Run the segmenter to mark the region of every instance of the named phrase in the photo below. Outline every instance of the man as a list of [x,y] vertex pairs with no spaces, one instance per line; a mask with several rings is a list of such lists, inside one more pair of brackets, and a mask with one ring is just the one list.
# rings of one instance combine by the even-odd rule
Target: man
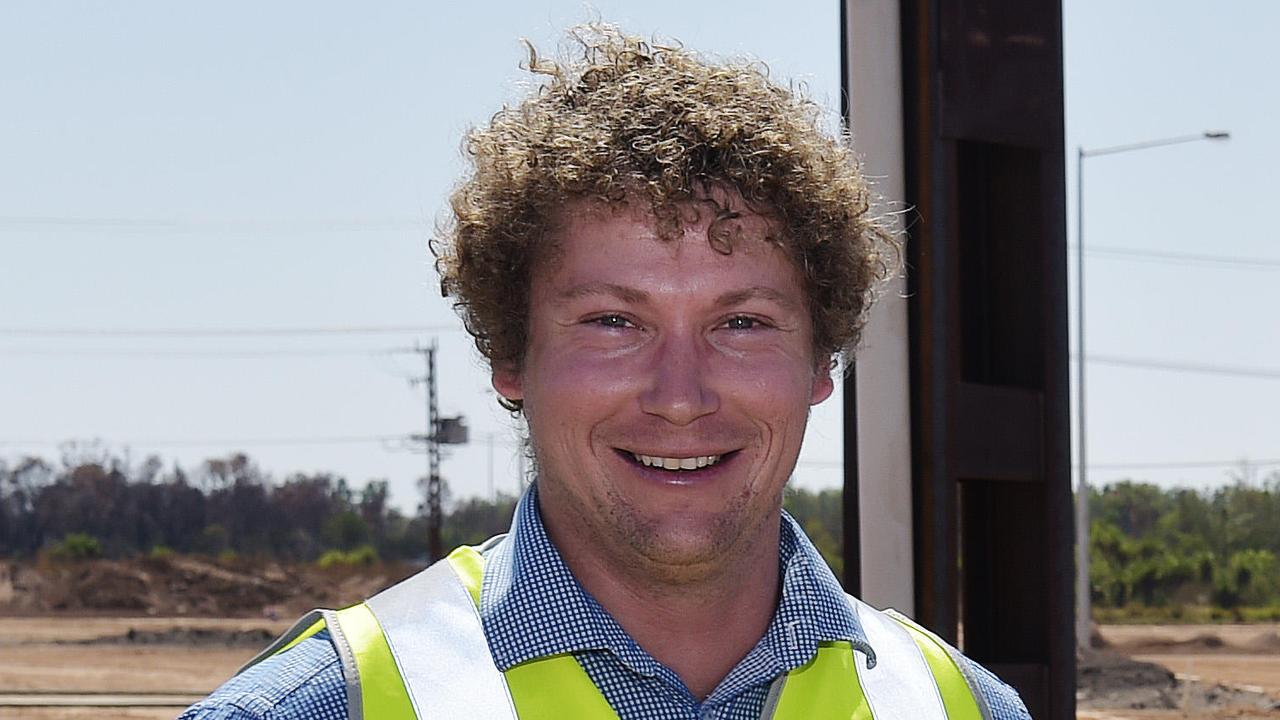
[[869,215],[869,193],[846,144],[821,132],[817,107],[771,82],[759,65],[710,63],[683,49],[651,45],[605,25],[575,29],[581,57],[561,65],[530,52],[529,69],[545,79],[539,91],[471,133],[466,147],[475,169],[452,197],[453,223],[433,245],[443,284],[488,362],[503,405],[524,415],[538,472],[506,536],[454,552],[447,560],[351,609],[311,615],[185,717],[761,718],[1027,718],[1016,692],[918,627],[847,597],[797,524],[781,511],[782,492],[798,456],[810,407],[831,395],[833,367],[854,345],[874,287],[894,266],[894,245]]

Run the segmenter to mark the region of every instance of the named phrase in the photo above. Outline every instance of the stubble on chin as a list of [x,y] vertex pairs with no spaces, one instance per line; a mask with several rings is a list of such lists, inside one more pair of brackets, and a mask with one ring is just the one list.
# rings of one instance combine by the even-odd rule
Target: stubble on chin
[[679,591],[711,582],[728,572],[736,565],[734,558],[751,550],[751,537],[759,533],[766,519],[751,515],[749,497],[736,496],[717,512],[660,515],[658,511],[641,510],[615,488],[605,492],[606,500],[602,507],[588,508],[571,499],[576,528],[600,555],[599,559],[630,583],[645,585],[650,592]]

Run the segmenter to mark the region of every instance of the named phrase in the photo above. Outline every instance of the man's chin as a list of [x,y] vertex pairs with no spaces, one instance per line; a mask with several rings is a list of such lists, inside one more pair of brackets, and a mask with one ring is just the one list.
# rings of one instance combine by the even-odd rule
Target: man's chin
[[724,513],[702,513],[687,512],[636,522],[623,540],[643,566],[643,571],[656,575],[655,580],[670,582],[691,582],[718,572],[740,547],[743,539],[740,518],[726,517]]

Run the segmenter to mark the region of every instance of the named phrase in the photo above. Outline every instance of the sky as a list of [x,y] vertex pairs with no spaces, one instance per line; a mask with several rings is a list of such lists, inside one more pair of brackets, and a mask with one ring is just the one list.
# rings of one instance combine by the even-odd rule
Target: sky
[[[519,37],[553,50],[564,27],[598,14],[635,32],[676,38],[706,53],[763,59],[777,78],[799,81],[834,116],[839,98],[838,4],[802,0],[790,3],[582,2],[341,4],[329,2],[215,4],[11,2],[0,5],[0,362],[0,460],[35,454],[56,461],[63,442],[94,443],[137,462],[152,454],[191,471],[204,459],[243,450],[278,481],[295,472],[335,472],[354,485],[385,477],[399,506],[414,507],[426,460],[402,438],[425,431],[421,357],[411,350],[434,340],[440,348],[440,411],[466,417],[473,442],[448,449],[442,472],[455,498],[518,489],[517,425],[494,401],[483,365],[437,286],[426,246],[462,167],[462,133],[526,91]],[[1202,488],[1222,483],[1237,460],[1280,460],[1280,337],[1272,308],[1280,304],[1280,260],[1266,212],[1280,145],[1269,125],[1278,108],[1268,30],[1280,19],[1280,7],[1264,2],[1223,4],[1211,13],[1193,2],[1070,3],[1065,3],[1068,182],[1074,244],[1074,150],[1226,128],[1233,138],[1086,160],[1087,331],[1090,480],[1096,483],[1127,477]],[[816,408],[793,483],[812,489],[839,486],[841,424],[838,397]],[[1263,259],[1268,266],[1170,258],[1166,254]],[[1111,466],[1174,463],[1174,468]]]
[[[1086,357],[1096,358],[1087,364],[1087,443],[1091,484],[1131,477],[1160,484],[1207,487],[1229,481],[1233,472],[1257,480],[1280,468],[1280,253],[1273,215],[1280,155],[1280,136],[1274,129],[1280,94],[1273,72],[1277,57],[1271,32],[1280,20],[1280,5],[1268,2],[1231,2],[1209,6],[1188,2],[1065,3],[1064,23],[1070,243],[1075,246],[1076,147],[1097,148],[1222,129],[1232,133],[1228,141],[1206,141],[1084,159]],[[1252,260],[1245,263],[1194,261],[1169,255]],[[1112,467],[1113,465],[1176,464],[1182,467]],[[1202,371],[1163,369],[1159,365],[1191,366]],[[1115,359],[1143,362],[1146,366],[1113,364]]]

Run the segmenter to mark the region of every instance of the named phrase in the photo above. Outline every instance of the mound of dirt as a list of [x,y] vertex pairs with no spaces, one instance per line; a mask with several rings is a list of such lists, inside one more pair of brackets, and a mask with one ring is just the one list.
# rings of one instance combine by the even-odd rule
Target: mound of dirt
[[50,566],[43,575],[47,585],[43,601],[51,611],[102,611],[157,614],[169,610],[178,615],[197,614],[231,616],[257,610],[268,604],[281,602],[294,592],[286,579],[272,580],[227,569],[210,562],[189,558],[162,558],[137,561],[100,561]]
[[276,637],[267,629],[231,630],[221,628],[175,627],[161,630],[144,630],[132,628],[122,635],[102,637],[85,640],[69,641],[60,644],[95,645],[160,645],[241,647],[260,648],[267,646]]
[[1219,635],[1212,633],[1202,633],[1190,638],[1176,640],[1164,637],[1154,636],[1142,636],[1130,639],[1122,644],[1114,646],[1130,654],[1152,654],[1210,652],[1224,649],[1228,646]]
[[1102,634],[1097,623],[1091,624],[1089,641],[1090,645],[1093,649],[1098,650],[1109,648],[1111,644]]
[[1250,639],[1246,644],[1251,651],[1263,653],[1280,653],[1280,632],[1272,631],[1260,634]]
[[1220,655],[1225,654],[1270,655],[1280,653],[1280,625],[1254,625],[1188,626],[1167,625],[1157,626],[1116,625],[1094,630],[1092,645],[1094,649],[1107,649],[1131,656],[1194,655]]
[[248,561],[216,562],[195,557],[173,556],[153,558],[70,562],[8,563],[0,596],[0,614],[41,614],[50,613],[225,617],[293,617],[313,607],[341,607],[363,599],[415,570],[409,566],[322,569],[309,565],[285,565]]
[[1171,709],[1177,707],[1176,691],[1178,682],[1172,672],[1158,664],[1135,661],[1118,654],[1107,652],[1089,652],[1081,654],[1077,661],[1077,698],[1082,705],[1099,708],[1156,709]]
[[1227,708],[1245,708],[1272,711],[1280,710],[1280,700],[1261,692],[1178,678],[1166,668],[1154,663],[1136,661],[1117,653],[1105,651],[1086,651],[1077,658],[1077,702],[1082,709],[1157,709],[1191,711]]

